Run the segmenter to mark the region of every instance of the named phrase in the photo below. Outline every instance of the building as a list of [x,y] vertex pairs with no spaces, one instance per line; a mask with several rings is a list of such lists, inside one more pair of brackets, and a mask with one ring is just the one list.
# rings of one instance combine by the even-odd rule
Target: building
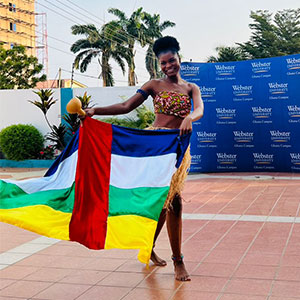
[[[40,89],[55,88],[61,87],[62,88],[71,88],[71,79],[61,79],[60,83],[59,85],[59,80],[47,80],[43,82],[38,82],[36,86],[36,88]],[[87,86],[75,80],[73,80],[72,88],[86,88]]]
[[7,49],[11,48],[15,45],[22,45],[26,47],[28,55],[36,56],[35,37],[36,39],[35,30],[36,26],[35,19],[35,0],[0,0],[0,43],[3,43],[4,48]]

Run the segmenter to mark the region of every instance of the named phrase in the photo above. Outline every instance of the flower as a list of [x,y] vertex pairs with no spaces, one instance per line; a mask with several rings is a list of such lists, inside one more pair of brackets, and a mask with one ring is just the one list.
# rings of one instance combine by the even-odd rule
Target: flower
[[40,151],[40,154],[43,155],[45,153],[42,151]]

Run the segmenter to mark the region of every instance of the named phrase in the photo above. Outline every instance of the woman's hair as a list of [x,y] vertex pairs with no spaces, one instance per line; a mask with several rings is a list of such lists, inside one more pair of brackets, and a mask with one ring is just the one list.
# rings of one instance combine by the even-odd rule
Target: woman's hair
[[179,44],[176,38],[169,36],[164,36],[166,37],[162,37],[156,40],[153,45],[153,50],[156,56],[159,57],[160,54],[163,53],[171,51],[174,54],[179,52],[180,48]]

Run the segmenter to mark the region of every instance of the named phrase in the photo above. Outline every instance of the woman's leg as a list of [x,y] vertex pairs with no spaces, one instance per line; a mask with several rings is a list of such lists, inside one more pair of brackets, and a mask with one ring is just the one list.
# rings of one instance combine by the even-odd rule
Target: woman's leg
[[172,203],[172,207],[167,213],[167,226],[169,238],[173,255],[172,257],[174,264],[175,274],[175,278],[180,281],[186,281],[190,280],[189,275],[186,269],[181,255],[182,229],[182,201],[181,196],[177,194],[174,198]]
[[151,256],[151,258],[150,258],[153,263],[158,266],[164,266],[168,263],[166,261],[157,256],[157,255],[154,251],[155,243],[159,234],[160,234],[162,228],[165,222],[166,218],[166,209],[163,209],[160,215],[158,222],[157,227],[154,238],[154,242],[152,251]]

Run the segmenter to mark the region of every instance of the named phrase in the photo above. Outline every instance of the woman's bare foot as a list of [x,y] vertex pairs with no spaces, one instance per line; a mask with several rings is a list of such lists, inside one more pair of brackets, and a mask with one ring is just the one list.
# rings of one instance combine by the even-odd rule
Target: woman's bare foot
[[177,261],[174,261],[174,267],[175,275],[175,279],[179,281],[189,281],[191,280],[188,273],[186,269],[183,261],[181,260]]
[[155,264],[153,265],[160,266],[166,266],[167,264],[167,262],[159,257],[157,255],[154,251],[153,249],[151,255],[150,260],[151,258],[151,261]]

